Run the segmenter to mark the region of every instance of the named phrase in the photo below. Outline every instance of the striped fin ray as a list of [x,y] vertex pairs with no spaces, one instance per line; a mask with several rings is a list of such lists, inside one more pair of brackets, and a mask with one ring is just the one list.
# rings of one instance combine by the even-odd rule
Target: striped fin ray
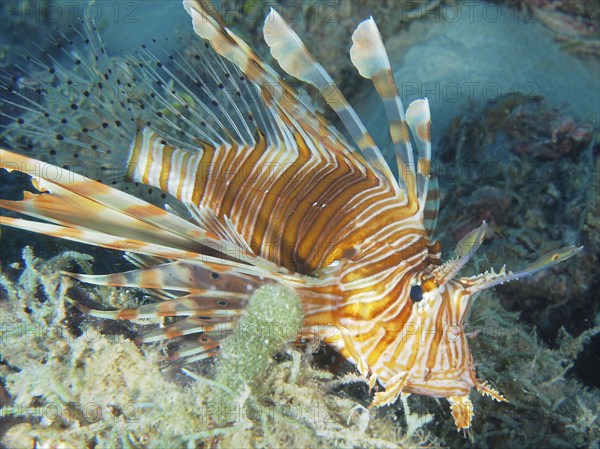
[[[76,227],[69,227],[22,219],[0,216],[0,224],[27,231],[34,232],[66,240],[77,242],[120,251],[134,251],[145,255],[173,259],[193,259],[206,257],[198,253],[146,242],[139,240],[127,238],[123,238],[104,233]],[[15,210],[5,205],[9,202],[0,201],[0,206],[8,209]]]
[[427,191],[427,195],[424,208],[423,209],[423,225],[427,232],[429,237],[432,237],[436,227],[438,218],[440,203],[440,191],[437,177],[432,171],[430,174],[429,183]]
[[[259,95],[272,122],[276,124],[278,140],[274,142],[276,148],[296,149],[294,133],[303,134],[314,155],[327,160],[331,148],[335,148],[349,158],[355,160],[358,166],[366,166],[366,161],[345,140],[343,136],[311,107],[304,103],[273,69],[262,61],[254,51],[238,36],[225,26],[217,11],[206,2],[194,0],[183,0],[184,7],[192,19],[194,30],[201,38],[206,39],[217,53],[237,66],[259,91]],[[318,136],[318,140],[310,136]]]
[[[138,253],[155,257],[177,260],[187,260],[204,264],[209,269],[221,273],[230,271],[234,273],[276,280],[282,280],[293,286],[303,284],[304,280],[297,276],[288,276],[285,268],[278,267],[278,272],[268,270],[259,266],[254,266],[244,263],[227,260],[222,257],[215,257],[196,252],[174,248],[133,239],[117,237],[109,234],[83,229],[74,228],[15,218],[0,216],[0,224],[20,229],[43,234],[63,239],[121,251],[129,251],[134,250]],[[255,256],[253,260],[248,260],[248,262],[261,259]],[[3,200],[0,207],[5,207]]]
[[[246,293],[238,293],[221,289],[234,287],[220,285],[215,289],[210,289],[203,292],[197,292],[161,302],[143,305],[137,308],[108,311],[91,309],[79,303],[75,304],[83,313],[100,318],[122,320],[157,319],[168,317],[187,317],[158,330],[146,333],[136,340],[140,343],[149,343],[169,340],[188,335],[200,334],[194,339],[186,342],[174,352],[170,353],[170,360],[184,360],[189,363],[214,356],[220,347],[220,341],[233,331],[232,323],[240,317],[247,303],[249,293],[258,286],[258,282],[249,281],[245,286]],[[205,280],[208,287],[209,280]]]
[[151,256],[145,256],[130,252],[126,252],[123,257],[128,260],[132,264],[139,268],[145,268],[157,265],[168,262],[168,260],[157,257]]
[[188,335],[200,334],[191,342],[185,343],[169,356],[169,365],[180,365],[183,361],[187,364],[208,358],[216,355],[220,347],[220,342],[226,337],[232,333],[235,325],[231,320],[216,323],[208,317],[188,317],[157,331],[151,332],[137,339],[141,343],[147,343],[164,341]]
[[473,256],[482,243],[487,229],[487,223],[484,221],[480,227],[473,230],[463,237],[458,243],[455,250],[456,254],[456,258],[448,261],[434,270],[433,272],[437,285],[443,285],[456,276],[460,269],[462,269]]
[[[284,96],[284,92],[292,92],[271,68],[263,64],[258,56],[254,53],[250,47],[227,28],[225,23],[216,10],[207,2],[191,0],[183,0],[183,6],[191,17],[195,33],[202,38],[207,40],[217,53],[236,65],[252,82],[258,83],[261,90],[262,99],[268,108],[272,105],[273,100]],[[285,126],[280,121],[278,113],[271,110],[271,114],[278,124],[279,130],[284,138],[289,141],[289,135],[286,131]],[[294,97],[290,96],[290,100]]]
[[214,260],[207,262],[197,260],[187,261],[181,260],[147,268],[132,270],[127,272],[102,275],[90,275],[70,273],[65,273],[80,281],[96,285],[103,285],[125,287],[135,287],[151,289],[162,289],[207,294],[212,290],[216,291],[214,296],[219,297],[218,291],[231,292],[242,294],[254,290],[260,283],[247,272],[256,273],[250,265],[246,270],[239,269],[235,271],[231,270],[232,264],[225,262],[219,262]]
[[84,312],[95,317],[106,318],[120,320],[155,319],[166,317],[181,316],[196,316],[201,315],[206,316],[230,318],[239,316],[247,303],[248,294],[214,291],[204,293],[196,293],[178,297],[176,299],[143,305],[137,308],[109,311],[86,309],[81,306]]
[[249,245],[237,231],[232,221],[226,216],[223,217],[223,222],[221,222],[213,211],[206,207],[199,207],[191,203],[185,203],[188,209],[194,219],[202,228],[214,233],[222,239],[236,244],[241,248],[246,248],[250,254],[252,251]]
[[[126,252],[123,256],[127,261],[139,268],[147,268],[169,262],[169,259],[139,254],[132,252]],[[163,289],[144,289],[145,295],[150,297],[154,300],[167,301],[178,297],[178,295]]]
[[28,157],[0,149],[0,161],[3,168],[14,170],[33,175],[37,182],[40,190],[50,192],[49,194],[33,195],[29,194],[26,201],[14,202],[0,199],[0,206],[11,210],[70,227],[102,232],[119,237],[164,245],[169,244],[176,248],[201,252],[202,245],[220,245],[221,241],[216,236],[212,236],[187,221],[160,208],[115,189],[72,172]]
[[172,354],[171,358],[174,360],[181,360],[185,358],[185,363],[191,363],[213,357],[217,354],[220,347],[220,344],[211,339],[203,333],[201,337],[198,338],[198,343],[189,348],[181,349]]
[[91,276],[65,273],[81,281],[98,285],[131,286],[152,289],[158,288],[192,292],[192,293],[161,302],[143,305],[136,308],[107,311],[90,309],[80,304],[75,305],[83,312],[94,317],[122,320],[157,319],[165,317],[188,317],[164,328],[146,334],[139,338],[139,342],[148,343],[194,334],[200,334],[194,341],[179,349],[171,358],[176,359],[185,358],[187,363],[209,357],[215,354],[219,347],[219,341],[231,332],[230,323],[238,319],[247,303],[248,295],[262,283],[258,278],[229,271],[229,266],[219,267],[228,271],[218,273],[216,264],[208,265],[200,262],[180,261],[123,273],[100,276]]
[[398,186],[383,156],[362,122],[354,110],[337,87],[332,78],[309,51],[298,36],[279,14],[272,7],[264,23],[264,38],[273,56],[287,73],[302,81],[310,84],[317,88],[330,107],[335,111],[357,145],[372,168],[383,175],[388,181],[391,186]]
[[410,104],[406,112],[406,120],[417,145],[418,151],[417,173],[418,177],[418,189],[421,205],[429,199],[428,194],[428,183],[430,179],[431,161],[431,137],[430,133],[431,123],[429,104],[427,98],[415,100]]
[[362,76],[372,81],[384,104],[389,121],[389,129],[398,165],[399,175],[407,190],[410,201],[415,201],[417,194],[417,188],[415,184],[415,168],[412,147],[405,114],[401,99],[394,78],[390,63],[376,23],[372,17],[359,24],[352,36],[353,44],[350,50],[350,56],[354,65]]
[[[232,332],[234,325],[231,319],[227,321],[222,321],[217,323],[208,316],[206,317],[189,317],[181,320],[163,329],[149,333],[140,338],[140,342],[146,343],[155,342],[167,339],[171,339],[187,335],[197,334],[201,334],[197,341],[200,345],[193,345],[200,349],[206,350],[208,345],[206,343],[210,342],[211,349],[217,349],[219,344],[218,341]],[[190,352],[188,348],[187,354],[178,354],[178,357],[188,357],[197,351]],[[211,338],[204,343],[202,340],[204,336]],[[219,340],[208,337],[211,334]],[[186,359],[188,363],[194,360]]]

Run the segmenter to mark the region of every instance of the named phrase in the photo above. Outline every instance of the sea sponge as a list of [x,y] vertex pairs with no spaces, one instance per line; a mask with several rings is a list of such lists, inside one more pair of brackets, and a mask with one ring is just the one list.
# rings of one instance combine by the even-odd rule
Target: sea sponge
[[261,378],[272,362],[272,355],[286,343],[295,340],[300,330],[303,316],[298,296],[291,290],[283,286],[267,285],[256,290],[250,299],[248,307],[245,313],[237,324],[235,333],[222,344],[218,369],[217,380],[231,388],[237,391],[245,385],[254,386]]

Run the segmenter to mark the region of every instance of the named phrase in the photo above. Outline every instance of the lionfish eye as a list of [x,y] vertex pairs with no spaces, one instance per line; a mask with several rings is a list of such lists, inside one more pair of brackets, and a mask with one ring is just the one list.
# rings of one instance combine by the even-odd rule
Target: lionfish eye
[[410,298],[413,303],[417,303],[421,301],[423,298],[423,291],[421,285],[416,284],[412,286],[410,290],[409,295]]

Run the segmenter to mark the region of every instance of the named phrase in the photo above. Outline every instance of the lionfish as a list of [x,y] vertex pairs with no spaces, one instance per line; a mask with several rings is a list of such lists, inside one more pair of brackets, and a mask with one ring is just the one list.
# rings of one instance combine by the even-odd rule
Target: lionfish
[[[177,354],[190,362],[215,355],[224,336],[231,332],[252,291],[264,283],[279,283],[296,290],[304,309],[303,337],[320,337],[354,365],[372,389],[378,381],[386,390],[375,393],[373,405],[382,406],[411,393],[448,399],[457,430],[470,428],[474,409],[468,395],[472,387],[498,401],[507,401],[497,390],[477,378],[463,323],[476,293],[552,266],[576,254],[582,248],[568,247],[548,253],[518,272],[492,270],[472,277],[456,277],[485,238],[486,222],[459,241],[455,258],[442,263],[439,243],[432,238],[439,208],[439,189],[431,171],[430,111],[427,99],[415,100],[404,110],[381,37],[373,17],[361,22],[352,35],[351,61],[362,76],[371,80],[385,106],[399,175],[396,179],[362,122],[330,77],[283,18],[272,8],[264,23],[264,39],[284,72],[317,88],[344,126],[354,145],[307,103],[229,27],[208,2],[187,0],[182,3],[192,19],[194,33],[205,40],[208,56],[197,56],[214,88],[198,76],[182,53],[170,54],[171,68],[147,50],[142,50],[143,62],[120,71],[152,92],[151,97],[163,107],[152,110],[155,121],[116,122],[121,140],[129,127],[134,135],[125,172],[127,179],[159,190],[176,205],[162,207],[67,169],[1,148],[0,161],[6,175],[1,207],[46,221],[1,217],[3,225],[126,252],[139,269],[107,275],[65,274],[89,284],[140,288],[149,291],[162,301],[118,311],[85,310],[93,316],[122,320],[178,316],[184,318],[141,339],[147,343],[186,335],[199,336]],[[84,130],[90,141],[66,138],[71,124],[64,124],[65,133],[56,140],[93,150],[101,157],[118,150],[118,140],[108,142],[100,137],[101,128]],[[71,108],[99,125],[103,100],[85,97]],[[23,108],[28,112],[66,123],[54,111],[29,99]],[[107,80],[116,74],[96,59],[88,65]],[[46,136],[45,130],[19,121],[23,133]],[[76,66],[80,65],[80,55],[75,51],[64,51]],[[70,73],[58,60],[51,58],[55,69]],[[100,41],[94,41],[96,55],[105,53]],[[131,111],[136,99],[128,99],[122,106]],[[333,326],[337,331],[323,336],[321,330]],[[102,153],[98,141],[111,149]]]

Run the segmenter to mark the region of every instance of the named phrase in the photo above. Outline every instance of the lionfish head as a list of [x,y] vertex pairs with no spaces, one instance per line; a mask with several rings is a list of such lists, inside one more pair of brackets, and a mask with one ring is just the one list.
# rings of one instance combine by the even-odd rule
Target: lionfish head
[[[386,391],[375,393],[374,405],[383,405],[393,403],[401,392],[447,398],[451,405],[451,412],[458,430],[470,428],[473,413],[473,406],[469,398],[469,392],[473,388],[497,401],[507,401],[503,396],[486,382],[478,380],[468,342],[469,335],[464,332],[463,325],[474,295],[487,288],[532,274],[561,262],[579,252],[583,247],[567,247],[547,253],[521,270],[513,272],[503,267],[497,273],[493,270],[470,277],[457,277],[458,272],[468,262],[482,242],[488,225],[484,222],[480,227],[469,233],[457,244],[456,257],[440,265],[431,264],[426,270],[410,274],[408,301],[413,305],[405,309],[408,316],[393,325],[401,337],[402,349],[396,352],[394,360],[388,362],[395,369],[377,373],[385,383]],[[430,249],[430,257],[437,258]]]

